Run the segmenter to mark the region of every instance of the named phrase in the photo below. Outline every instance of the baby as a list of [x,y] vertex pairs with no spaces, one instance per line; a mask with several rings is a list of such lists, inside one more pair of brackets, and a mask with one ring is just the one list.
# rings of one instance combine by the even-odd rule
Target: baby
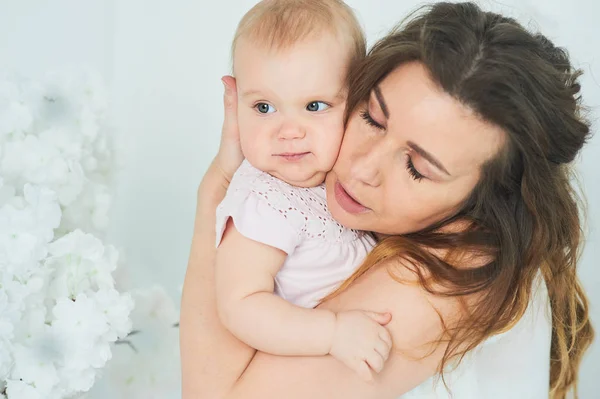
[[238,27],[232,48],[238,95],[238,123],[242,150],[246,159],[233,177],[226,196],[217,209],[217,244],[216,275],[218,311],[223,324],[238,338],[257,350],[278,355],[313,356],[330,354],[368,379],[372,378],[370,369],[380,372],[393,344],[385,325],[390,315],[363,311],[336,312],[313,308],[355,271],[375,243],[368,234],[344,228],[333,219],[327,209],[324,179],[336,160],[343,136],[348,69],[365,55],[365,38],[351,9],[340,0],[266,0],[259,3],[244,16]]

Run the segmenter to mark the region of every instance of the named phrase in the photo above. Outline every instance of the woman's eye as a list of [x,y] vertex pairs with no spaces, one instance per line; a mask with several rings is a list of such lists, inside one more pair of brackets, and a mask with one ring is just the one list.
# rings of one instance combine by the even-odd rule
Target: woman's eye
[[385,127],[380,124],[373,119],[367,110],[365,110],[360,113],[361,118],[369,125],[374,127],[379,130],[385,130]]
[[410,175],[414,180],[419,181],[420,181],[426,177],[419,172],[415,167],[410,157],[408,157],[406,165],[406,167]]
[[331,106],[330,105],[323,102],[317,101],[316,102],[312,102],[307,105],[306,109],[311,112],[315,112],[322,111],[327,109]]
[[264,114],[272,113],[275,112],[275,108],[272,106],[266,103],[259,103],[255,105],[255,107],[259,113]]

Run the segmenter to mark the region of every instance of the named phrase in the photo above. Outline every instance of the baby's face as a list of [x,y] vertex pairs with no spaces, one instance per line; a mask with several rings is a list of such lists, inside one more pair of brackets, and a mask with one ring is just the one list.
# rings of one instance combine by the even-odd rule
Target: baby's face
[[323,33],[319,38],[308,39],[285,50],[271,51],[243,39],[238,42],[235,54],[235,72],[238,90],[238,118],[242,149],[246,158],[253,166],[295,186],[312,187],[322,183],[326,174],[332,167],[336,160],[344,132],[343,119],[346,101],[345,76],[347,72],[348,49],[332,35]]

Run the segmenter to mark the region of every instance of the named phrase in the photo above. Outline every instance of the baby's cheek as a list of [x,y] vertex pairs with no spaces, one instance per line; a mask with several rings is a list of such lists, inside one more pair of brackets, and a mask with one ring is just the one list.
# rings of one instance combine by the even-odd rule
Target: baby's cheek
[[344,135],[344,128],[343,124],[341,120],[338,121],[336,117],[336,121],[332,121],[332,123],[328,126],[327,130],[326,139],[328,142],[329,148],[331,152],[337,154],[338,153],[342,143]]
[[323,156],[324,162],[324,170],[327,171],[331,170],[336,161],[338,156],[341,143],[338,141],[332,141],[330,140],[327,144],[323,146],[322,151],[324,152]]
[[240,143],[242,150],[243,153],[246,158],[250,158],[253,156],[254,152],[254,145],[252,144],[252,140],[247,137],[247,135],[240,132]]
[[262,165],[266,160],[265,152],[268,152],[268,148],[265,147],[264,143],[261,143],[260,140],[254,139],[251,137],[245,137],[241,136],[240,141],[243,153],[250,163],[259,168],[263,167]]

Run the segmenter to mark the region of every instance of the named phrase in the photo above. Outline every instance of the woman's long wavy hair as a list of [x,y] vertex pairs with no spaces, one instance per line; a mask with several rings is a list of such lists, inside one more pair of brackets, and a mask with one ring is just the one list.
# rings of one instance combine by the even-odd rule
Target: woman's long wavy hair
[[[342,291],[352,282],[384,259],[401,256],[416,266],[413,270],[426,290],[437,295],[463,296],[482,292],[456,327],[447,327],[444,338],[448,345],[440,366],[440,374],[450,359],[458,359],[490,336],[509,329],[523,316],[532,295],[533,283],[540,270],[548,289],[552,314],[551,370],[549,390],[552,398],[563,399],[571,389],[576,394],[578,369],[584,352],[592,341],[594,333],[588,317],[588,302],[576,274],[576,268],[582,240],[579,199],[572,185],[571,163],[590,136],[590,127],[582,116],[577,78],[582,73],[571,66],[567,53],[542,35],[530,33],[513,19],[482,10],[473,3],[437,3],[412,16],[374,46],[362,64],[350,73],[351,92],[348,102],[348,116],[367,99],[373,87],[402,63],[419,61],[428,68],[431,78],[446,92],[476,112],[481,118],[502,128],[506,135],[505,145],[498,155],[484,166],[480,181],[459,212],[451,218],[425,230],[408,235],[387,237],[380,242],[357,271],[332,296]],[[464,259],[464,253],[486,254],[487,264],[476,269],[456,267],[456,259]],[[458,233],[443,233],[441,228],[457,221],[467,222],[468,228]],[[430,249],[440,249],[453,256],[436,257]]]

